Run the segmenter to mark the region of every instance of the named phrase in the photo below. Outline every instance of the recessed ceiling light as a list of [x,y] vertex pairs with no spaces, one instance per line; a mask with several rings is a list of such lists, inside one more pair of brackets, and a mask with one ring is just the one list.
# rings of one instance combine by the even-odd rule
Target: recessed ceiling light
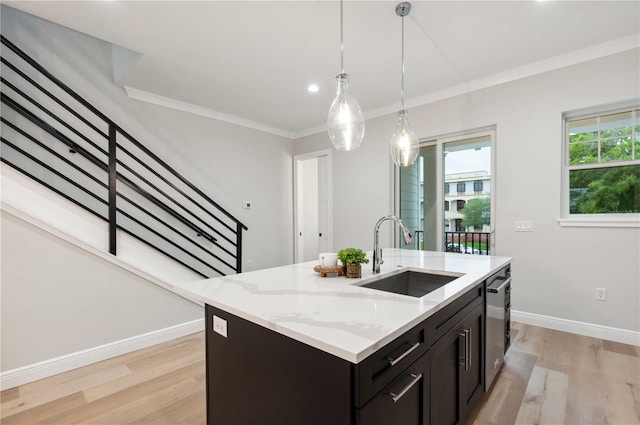
[[319,90],[319,86],[316,84],[310,84],[307,89],[309,92],[314,93],[318,92]]

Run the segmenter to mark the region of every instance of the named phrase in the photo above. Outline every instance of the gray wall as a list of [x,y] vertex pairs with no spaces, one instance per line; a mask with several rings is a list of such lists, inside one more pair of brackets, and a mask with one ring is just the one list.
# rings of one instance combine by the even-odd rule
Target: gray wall
[[[621,101],[640,96],[639,50],[635,49],[410,109],[410,122],[421,139],[493,125],[497,125],[496,160],[496,254],[513,257],[514,282],[512,300],[514,310],[635,331],[640,331],[640,228],[563,228],[556,221],[560,217],[561,193],[562,112]],[[373,226],[378,218],[393,211],[392,169],[388,152],[388,141],[395,126],[395,116],[387,115],[367,121],[365,138],[359,150],[351,152],[335,152],[333,170],[335,250],[348,245],[371,249]],[[317,134],[296,140],[296,155],[329,147],[330,143],[326,134]],[[515,220],[533,220],[533,233],[514,233]],[[594,301],[595,287],[607,287],[607,302]],[[345,191],[345,181],[362,190],[351,192]],[[384,246],[390,246],[388,235]]]
[[[292,201],[292,162],[293,142],[289,139],[129,99],[123,89],[113,84],[111,73],[112,48],[109,44],[1,5],[2,34],[79,93],[209,195],[248,226],[249,231],[244,233],[243,270],[259,269],[291,263],[293,258]],[[0,367],[4,371],[187,322],[203,316],[201,308],[128,272],[111,267],[76,247],[15,220],[2,212],[2,363]],[[242,209],[243,201],[251,201],[252,209]]]
[[203,307],[184,299],[157,285],[139,277],[28,223],[2,210],[0,217],[2,221],[1,246],[2,260],[0,297],[2,342],[0,356],[0,371],[6,371],[61,356],[203,318]]

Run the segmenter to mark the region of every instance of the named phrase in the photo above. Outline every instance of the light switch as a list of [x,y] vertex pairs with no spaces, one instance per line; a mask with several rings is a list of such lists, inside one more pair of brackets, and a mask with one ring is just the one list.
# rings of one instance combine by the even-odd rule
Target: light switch
[[532,221],[516,221],[515,224],[515,231],[518,232],[532,232],[533,230]]

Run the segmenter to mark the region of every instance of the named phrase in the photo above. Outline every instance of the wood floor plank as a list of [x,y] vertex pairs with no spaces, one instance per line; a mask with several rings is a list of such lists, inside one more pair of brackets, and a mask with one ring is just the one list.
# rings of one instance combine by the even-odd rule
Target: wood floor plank
[[568,385],[569,379],[567,374],[546,368],[535,366],[525,393],[522,403],[515,421],[515,423],[525,425],[549,425],[562,424],[566,423],[565,419],[566,403],[568,392]]
[[2,418],[1,425],[13,425],[34,424],[39,422],[46,421],[53,416],[63,413],[71,409],[79,408],[81,409],[87,405],[86,400],[80,391],[72,394],[58,398],[12,415]]
[[88,424],[129,424],[160,409],[203,389],[199,387],[193,377],[185,380],[171,383],[172,385],[139,398],[133,399],[128,402],[117,405],[113,405],[111,409],[90,418],[85,422]]
[[0,403],[3,403],[11,401],[16,399],[20,397],[20,394],[19,387],[15,387],[7,390],[0,393]]
[[[80,408],[68,410],[50,418],[52,422],[45,423],[76,424],[87,423],[97,418],[101,418],[117,406],[127,405],[133,401],[140,400],[144,400],[173,386],[178,382],[193,380],[193,387],[197,390],[204,392],[204,385],[198,383],[194,377],[204,373],[204,369],[203,358],[199,363],[195,363],[154,377],[146,377],[149,379],[108,395],[89,402]],[[91,390],[96,389],[93,386]]]
[[[614,380],[610,377],[598,372],[590,373],[582,371],[570,378],[570,388],[579,390],[570,391],[567,401],[567,423],[580,424],[610,424],[633,425],[640,424],[640,416],[638,412],[638,405],[637,392],[635,395],[630,386],[625,383]],[[633,383],[636,388],[638,383]]]
[[542,352],[545,330],[542,328],[522,324],[517,335],[512,341],[511,347],[516,350],[527,353],[537,355]]
[[199,391],[193,393],[188,396],[174,402],[150,414],[140,418],[130,423],[137,425],[155,425],[160,423],[165,424],[198,424],[204,425],[206,422],[206,396],[205,391]]
[[[87,401],[91,402],[110,395],[116,393],[120,392],[141,383],[158,376],[161,376],[197,363],[202,370],[204,367],[203,363],[202,342],[199,352],[194,352],[187,350],[180,356],[181,350],[176,349],[172,356],[152,359],[148,363],[145,368],[138,364],[134,369],[135,373],[112,380],[106,383],[97,384],[83,391]],[[129,362],[126,366],[129,367]]]
[[574,344],[574,335],[564,332],[547,329],[540,335],[542,338],[541,344],[537,345],[541,348],[538,355],[537,365],[544,368],[554,370],[559,372],[568,373],[572,363],[572,356]]
[[[489,391],[483,398],[475,411],[476,415],[468,421],[474,425],[495,425],[514,424],[532,372],[537,360],[537,356],[515,350],[510,350],[502,368]],[[497,405],[500,408],[492,408]]]
[[603,340],[603,349],[607,351],[630,356],[635,357],[640,357],[637,348],[629,345],[611,341]]
[[123,376],[132,374],[127,365],[120,365],[115,365],[106,369],[96,368],[88,369],[89,372],[95,372],[83,376],[79,375],[75,372],[68,377],[65,378],[66,373],[61,374],[19,387],[20,389],[20,398],[15,399],[2,404],[2,418],[13,415],[29,409],[35,408],[41,405],[75,393],[101,382],[108,382]]

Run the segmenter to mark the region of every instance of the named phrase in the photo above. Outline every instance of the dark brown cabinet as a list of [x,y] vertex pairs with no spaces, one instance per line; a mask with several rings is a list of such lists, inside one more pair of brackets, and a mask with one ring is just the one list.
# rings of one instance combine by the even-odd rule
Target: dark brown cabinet
[[[352,363],[214,307],[206,305],[206,324],[207,424],[212,425],[287,424],[324,425],[424,425],[463,424],[484,390],[484,282],[475,286],[443,308],[357,364]],[[224,329],[214,329],[215,320],[224,322]]]
[[470,312],[462,320],[433,345],[431,352],[431,423],[440,425],[451,424],[464,424],[479,397],[484,393],[484,303],[476,302]]
[[484,353],[485,353],[484,346],[485,341],[484,328],[485,313],[484,312],[484,305],[480,304],[474,310],[464,321],[461,325],[461,330],[460,334],[464,333],[461,339],[469,346],[465,358],[469,365],[463,365],[463,361],[460,362],[461,370],[461,383],[460,383],[462,419],[464,424],[471,413],[477,402],[484,392],[484,368],[485,364]]

